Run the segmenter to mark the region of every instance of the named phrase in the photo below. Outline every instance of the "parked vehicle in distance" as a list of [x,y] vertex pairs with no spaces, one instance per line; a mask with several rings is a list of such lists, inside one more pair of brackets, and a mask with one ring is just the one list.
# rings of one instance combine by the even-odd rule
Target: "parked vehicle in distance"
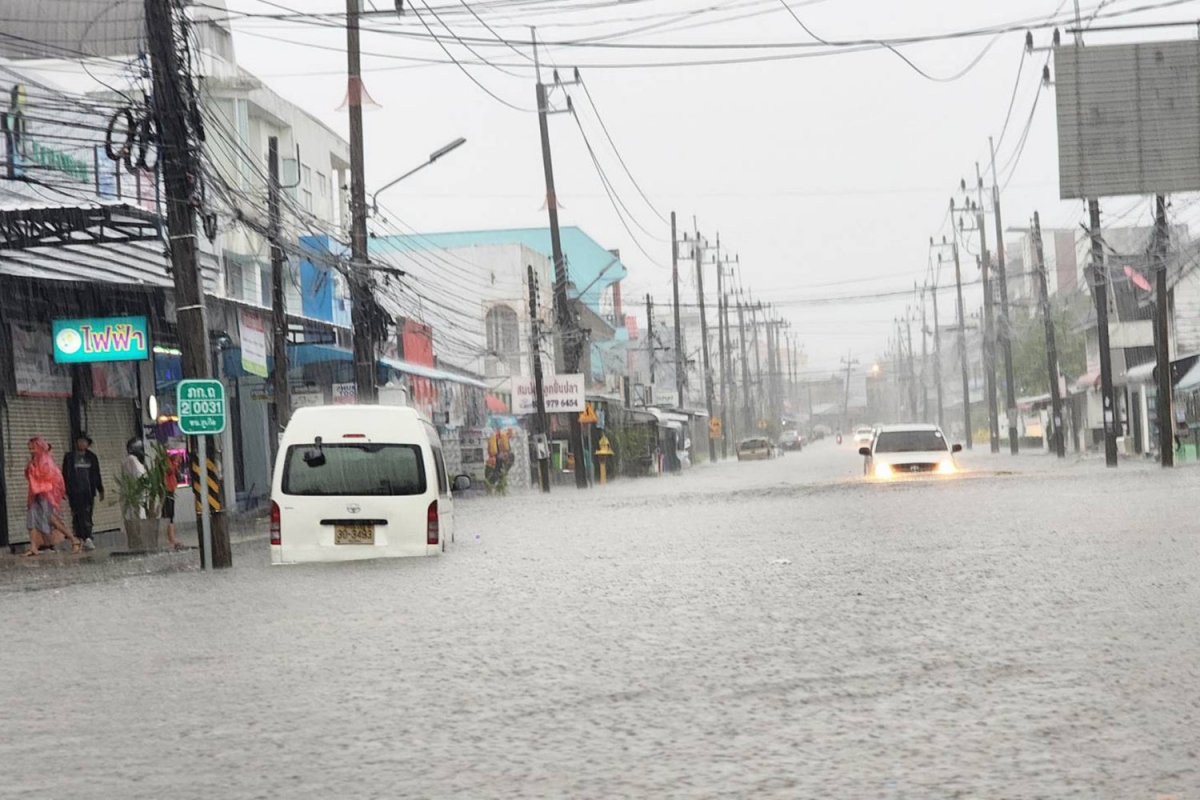
[[799,451],[803,449],[804,442],[804,438],[799,430],[790,429],[782,432],[779,442],[780,448],[785,451]]
[[740,441],[737,446],[737,461],[760,460],[767,460],[775,457],[775,448],[766,437],[755,437]]
[[962,450],[961,444],[949,445],[941,429],[937,425],[919,424],[883,426],[876,431],[872,443],[859,449],[859,453],[864,457],[864,475],[885,481],[897,477],[928,475],[950,475],[959,472],[954,455]]
[[875,428],[867,426],[860,426],[855,429],[853,440],[855,444],[861,446],[870,444],[875,433]]
[[275,464],[271,503],[271,556],[273,564],[434,555],[444,551],[446,540],[454,537],[454,503],[451,491],[469,488],[471,479],[464,475],[448,480],[440,440],[435,428],[412,408],[392,406],[332,405],[297,409],[284,433]]

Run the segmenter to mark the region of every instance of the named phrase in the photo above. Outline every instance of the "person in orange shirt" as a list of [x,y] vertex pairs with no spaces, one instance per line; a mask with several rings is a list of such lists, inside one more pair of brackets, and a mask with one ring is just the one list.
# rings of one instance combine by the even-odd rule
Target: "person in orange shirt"
[[179,483],[179,476],[182,460],[178,454],[168,453],[165,474],[165,492],[163,504],[162,515],[167,521],[167,536],[169,546],[175,549],[182,549],[183,545],[176,539],[175,532],[176,493]]

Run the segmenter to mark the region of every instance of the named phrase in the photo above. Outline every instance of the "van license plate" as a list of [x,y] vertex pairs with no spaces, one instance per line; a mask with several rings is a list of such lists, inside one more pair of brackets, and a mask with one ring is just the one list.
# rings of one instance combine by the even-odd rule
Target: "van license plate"
[[335,545],[374,545],[374,525],[335,525]]

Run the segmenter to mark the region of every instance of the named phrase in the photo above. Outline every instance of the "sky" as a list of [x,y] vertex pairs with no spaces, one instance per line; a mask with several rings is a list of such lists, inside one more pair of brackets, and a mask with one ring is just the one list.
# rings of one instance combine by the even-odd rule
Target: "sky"
[[[1024,53],[1025,24],[1073,16],[1071,0],[948,3],[931,0],[653,0],[484,0],[470,4],[478,18],[459,0],[406,0],[406,14],[384,13],[363,24],[365,87],[379,107],[364,116],[368,193],[425,160],[430,152],[461,135],[467,144],[380,197],[395,225],[423,232],[547,225],[529,24],[536,24],[545,81],[556,66],[566,81],[578,65],[583,84],[554,91],[551,103],[564,111],[569,93],[576,114],[554,114],[549,121],[561,220],[620,252],[631,273],[622,286],[627,305],[641,305],[647,292],[662,306],[671,298],[669,213],[677,212],[681,235],[696,228],[739,262],[738,286],[776,308],[804,349],[813,375],[835,369],[844,357],[870,364],[884,355],[897,318],[916,308],[913,285],[931,280],[929,239],[949,234],[948,207],[963,178],[974,191],[976,163],[991,185],[989,136],[995,138],[1005,226],[1023,227],[1037,209],[1044,227],[1075,227],[1086,217],[1082,202],[1059,200],[1054,90],[1040,83],[1052,31],[1033,30],[1035,52]],[[248,18],[233,23],[238,61],[278,91],[345,135],[345,35],[338,0],[229,0],[233,16],[283,14],[288,18]],[[1094,26],[1195,19],[1197,0],[1080,0],[1082,17]],[[925,36],[1008,26],[1013,32],[904,44],[900,56],[884,49],[816,46],[819,42]],[[1150,200],[1120,197],[1103,203],[1104,214],[1128,224],[1149,218]],[[1195,36],[1185,29],[1088,33],[1084,42],[1101,43]],[[585,144],[585,135],[625,212],[617,214]],[[684,264],[683,302],[696,302],[693,269]],[[776,60],[720,65],[693,62],[782,56]],[[941,303],[942,325],[953,324],[951,293]],[[969,310],[982,302],[977,287],[966,289]],[[580,46],[589,37],[621,47]],[[978,275],[968,255],[963,280]],[[333,16],[296,19],[291,10]],[[952,284],[953,271],[943,270],[938,282]],[[376,7],[391,10],[394,0],[373,0]],[[448,55],[480,66],[448,64]],[[715,277],[710,268],[704,283],[711,293]]]

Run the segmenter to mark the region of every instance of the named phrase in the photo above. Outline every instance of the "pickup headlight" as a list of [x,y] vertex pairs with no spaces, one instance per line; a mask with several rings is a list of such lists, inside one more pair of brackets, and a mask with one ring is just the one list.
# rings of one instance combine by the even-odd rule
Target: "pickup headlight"
[[877,463],[874,468],[874,474],[877,479],[888,479],[892,478],[894,473],[890,465],[883,463]]
[[956,474],[958,470],[956,466],[952,460],[946,460],[939,463],[937,470],[938,474]]

